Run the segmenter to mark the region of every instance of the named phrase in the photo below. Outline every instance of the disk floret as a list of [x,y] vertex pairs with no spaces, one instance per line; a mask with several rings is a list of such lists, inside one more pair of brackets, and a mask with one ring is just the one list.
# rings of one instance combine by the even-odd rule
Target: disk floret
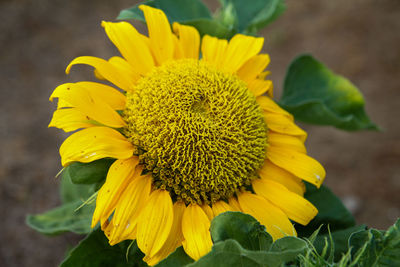
[[228,199],[241,188],[251,184],[251,180],[257,177],[257,172],[264,162],[267,143],[267,128],[260,108],[251,92],[247,89],[246,84],[234,75],[225,73],[202,61],[186,59],[169,62],[156,68],[138,82],[133,91],[127,93],[127,103],[123,115],[127,125],[123,132],[137,149],[140,160],[146,171],[151,172],[155,187],[169,190],[173,198],[190,203],[209,204],[221,199]]

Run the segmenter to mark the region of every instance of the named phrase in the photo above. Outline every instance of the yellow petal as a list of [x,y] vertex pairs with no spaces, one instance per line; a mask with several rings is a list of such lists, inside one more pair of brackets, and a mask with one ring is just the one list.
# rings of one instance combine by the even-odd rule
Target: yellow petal
[[271,162],[284,169],[290,172],[296,176],[319,187],[322,183],[324,179],[326,174],[324,169],[320,163],[314,159],[302,153],[293,150],[271,146],[267,150],[267,157]]
[[277,133],[270,131],[268,134],[268,144],[271,146],[281,147],[295,150],[301,153],[306,153],[306,149],[303,142],[298,138],[299,137],[283,134]]
[[166,16],[162,10],[154,8],[144,5],[140,5],[139,8],[143,11],[147,24],[150,41],[150,46],[153,53],[156,61],[159,66],[166,61],[173,59],[174,49],[174,43],[173,39],[170,25]]
[[56,110],[53,114],[53,116],[51,121],[48,126],[49,127],[55,127],[61,129],[62,129],[66,132],[74,131],[81,128],[86,128],[94,126],[94,124],[91,124],[87,119],[85,115],[75,108],[64,108],[66,109],[62,109]]
[[183,247],[185,251],[189,256],[195,260],[197,260],[206,254],[211,251],[212,244],[211,235],[209,231],[210,225],[210,221],[207,216],[203,210],[199,205],[195,204],[190,204],[185,210],[182,221],[182,229],[183,235],[185,239],[183,242]]
[[141,36],[134,27],[130,24],[126,22],[121,22],[115,23],[102,21],[102,25],[110,39],[118,49],[122,55],[129,63],[133,67],[136,72],[141,74],[145,74],[152,70],[154,66],[154,61],[151,52],[149,48]]
[[232,207],[233,211],[240,211],[240,212],[242,211],[239,204],[238,199],[237,201],[236,197],[232,196],[233,197],[229,198],[229,202],[228,200],[230,206]]
[[273,85],[272,81],[268,80],[254,79],[250,81],[247,84],[248,89],[253,93],[253,95],[257,97],[262,95],[267,92],[271,91],[273,89]]
[[119,200],[115,207],[115,211],[112,219],[110,223],[114,225],[114,227],[109,239],[110,245],[116,244],[126,239],[131,233],[135,231],[137,220],[141,211],[146,204],[150,195],[152,181],[151,177],[147,176],[141,176],[142,169],[137,167],[135,173],[131,180],[131,181],[124,191],[121,195]]
[[142,259],[149,265],[153,266],[165,258],[171,253],[175,251],[182,243],[183,239],[182,228],[182,219],[185,208],[185,204],[182,202],[176,202],[173,207],[173,211],[174,215],[173,222],[170,233],[167,240],[162,248],[152,258],[147,255]]
[[176,23],[173,23],[173,29],[175,33],[179,36],[179,43],[183,51],[183,57],[186,58],[191,58],[198,59],[199,57],[200,36],[196,28],[192,27],[193,26],[182,25],[178,23],[174,22]]
[[153,257],[162,247],[170,234],[174,216],[173,213],[173,206],[171,198],[168,191],[159,189],[152,192],[147,204],[140,214],[137,225],[137,244],[141,251],[150,257]]
[[104,125],[112,127],[119,128],[125,126],[126,124],[118,113],[109,105],[99,97],[95,96],[92,96],[88,90],[83,87],[78,83],[72,84],[68,83],[59,86],[56,88],[50,97],[50,101],[51,100],[56,97],[68,103],[73,107],[74,107],[87,117],[88,120],[94,120]]
[[116,160],[110,167],[105,182],[98,192],[96,203],[96,207],[92,218],[92,222],[91,227],[95,227],[98,222],[101,221],[103,226],[104,223],[109,217],[114,210],[115,206],[118,202],[120,197],[125,189],[134,177],[135,170],[140,160],[136,157],[131,157],[133,158]]
[[124,75],[129,77],[130,81],[134,83],[141,78],[144,74],[141,74],[137,71],[124,59],[122,57],[114,56],[109,59],[108,62],[116,68],[119,72],[124,74]]
[[274,100],[273,101],[270,97],[264,96],[260,96],[256,98],[256,100],[257,102],[263,110],[269,113],[280,114],[284,115],[285,116],[292,121],[294,121],[293,116],[285,110],[281,108],[278,104],[276,104]]
[[205,204],[204,203],[201,207],[211,222],[214,217],[214,214],[212,209],[209,205]]
[[244,63],[254,56],[258,54],[261,50],[264,42],[264,38],[260,37],[256,37],[248,36],[240,34],[236,34],[229,42],[223,58],[219,66],[224,70],[228,72],[235,73],[239,68],[243,66]]
[[95,57],[86,56],[82,56],[74,59],[66,68],[66,73],[69,74],[70,70],[73,65],[80,64],[84,64],[89,65],[95,68],[99,73],[102,76],[107,80],[114,84],[120,88],[126,91],[131,91],[134,87],[134,80],[125,73],[121,71],[109,62],[103,59]]
[[92,127],[90,128],[84,129],[69,136],[60,147],[60,153],[62,161],[62,165],[65,166],[72,162],[77,161],[85,163],[99,159],[109,157],[119,159],[124,159],[132,157],[134,148],[132,144],[121,134],[117,131],[106,127]]
[[224,57],[225,51],[228,45],[228,44],[227,40],[223,39],[218,39],[218,38],[205,35],[202,39],[201,49],[202,53],[202,58],[206,61],[216,66],[219,66]]
[[308,134],[299,127],[292,121],[285,116],[281,114],[268,113],[264,113],[264,118],[268,128],[269,129],[276,132],[284,134],[296,136],[300,137],[303,142],[306,140],[307,135]]
[[[139,79],[140,79],[142,74],[134,70],[134,68],[124,59],[122,57],[114,56],[115,57],[111,57],[108,61],[119,73],[123,73],[124,76],[130,78],[128,79],[134,83]],[[94,69],[94,74],[97,79],[103,80],[107,80],[106,78],[102,76],[100,72],[96,69]]]
[[[70,87],[75,86],[84,87],[90,94],[92,98],[99,98],[108,104],[112,109],[117,110],[124,110],[126,103],[126,96],[116,89],[110,86],[103,84],[94,82],[82,81],[84,82],[71,83],[67,83],[59,86],[59,87],[70,86]],[[72,107],[72,105],[63,99],[58,98],[58,104],[57,108],[60,109],[66,107]],[[49,101],[53,101],[53,99],[59,97],[58,92],[55,90],[50,97]]]
[[85,81],[83,82],[77,82],[76,85],[83,87],[89,92],[92,97],[100,98],[101,99],[109,105],[112,109],[117,110],[122,110],[125,108],[126,102],[126,96],[116,89],[110,86],[104,84],[93,82],[89,82]]
[[244,192],[238,195],[238,199],[243,212],[247,213],[251,215],[257,219],[260,223],[266,227],[267,232],[271,235],[274,240],[281,238],[285,236],[295,236],[296,234],[295,230],[293,226],[284,212],[264,198],[260,196],[248,192]]
[[262,54],[251,57],[248,61],[243,64],[241,68],[237,71],[237,75],[243,80],[247,82],[248,82],[257,78],[258,78],[259,74],[267,67],[270,62],[270,58],[268,54]]
[[61,99],[58,99],[57,108],[57,109],[61,109],[67,107],[72,107],[69,103]]
[[290,219],[303,225],[307,225],[316,215],[318,211],[312,203],[300,196],[290,191],[282,185],[272,180],[264,179],[257,179],[252,182],[253,188],[257,195],[262,196],[270,201],[286,213]]
[[102,229],[104,233],[107,238],[110,238],[111,232],[113,231],[113,227],[115,227],[107,220],[101,225],[101,229]]
[[269,71],[263,71],[265,72],[261,72],[258,76],[259,79],[264,79],[269,75],[272,73]]
[[273,180],[283,185],[288,189],[293,192],[301,196],[303,196],[305,191],[305,186],[301,179],[298,178],[289,172],[277,166],[267,159],[264,163],[261,169],[259,170],[259,174],[262,179],[268,179]]
[[221,200],[212,204],[212,209],[214,216],[215,217],[224,212],[229,211],[233,211],[233,208],[227,203]]
[[185,58],[183,48],[181,43],[176,35],[173,35],[174,47],[174,59],[180,59]]

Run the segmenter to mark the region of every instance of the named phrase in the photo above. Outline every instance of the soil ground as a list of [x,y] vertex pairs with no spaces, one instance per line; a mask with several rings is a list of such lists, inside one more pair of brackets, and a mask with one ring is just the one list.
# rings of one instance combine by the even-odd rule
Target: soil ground
[[[55,106],[47,101],[54,87],[64,82],[84,80],[92,74],[88,68],[78,66],[68,78],[64,73],[65,66],[76,56],[87,55],[109,58],[117,52],[107,39],[100,25],[101,20],[113,20],[121,9],[131,6],[134,2],[127,0],[106,1],[21,0],[1,0],[0,5],[2,20],[0,27],[0,78],[1,82],[0,127],[0,240],[0,266],[56,266],[62,259],[67,248],[75,245],[80,238],[70,234],[54,237],[45,237],[28,228],[24,222],[26,214],[39,213],[56,206],[60,203],[58,193],[59,181],[53,178],[61,167],[57,149],[66,135],[59,130],[46,128]],[[276,22],[262,32],[266,39],[264,51],[270,53],[272,61],[269,68],[276,88],[276,97],[280,94],[286,67],[297,54],[309,52],[336,72],[347,77],[360,88],[366,99],[366,109],[371,118],[383,128],[384,132],[362,132],[348,133],[329,127],[303,126],[309,133],[307,145],[310,154],[321,162],[327,170],[326,184],[340,197],[353,212],[358,222],[377,228],[388,228],[400,214],[400,110],[399,76],[400,66],[400,2],[396,0],[335,0],[305,0],[301,1],[287,0],[288,11]],[[210,6],[216,6],[216,2],[210,1]]]

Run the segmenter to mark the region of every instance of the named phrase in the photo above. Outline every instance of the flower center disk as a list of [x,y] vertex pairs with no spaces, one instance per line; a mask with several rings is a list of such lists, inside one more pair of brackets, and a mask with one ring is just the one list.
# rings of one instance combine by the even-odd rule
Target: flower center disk
[[127,104],[122,116],[127,123],[124,133],[136,148],[141,162],[147,172],[151,172],[155,187],[168,190],[175,200],[182,200],[186,203],[211,204],[221,199],[226,200],[243,187],[249,186],[252,179],[257,178],[257,172],[264,162],[267,143],[267,128],[260,108],[251,92],[247,89],[246,84],[234,75],[220,71],[206,62],[188,59],[169,62],[154,69],[147,75],[140,79],[133,91],[127,93]]

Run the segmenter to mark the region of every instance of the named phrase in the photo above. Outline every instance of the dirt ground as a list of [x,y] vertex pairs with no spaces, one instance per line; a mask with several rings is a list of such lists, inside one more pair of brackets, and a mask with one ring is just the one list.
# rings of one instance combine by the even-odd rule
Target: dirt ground
[[[60,130],[46,128],[55,106],[47,101],[54,87],[64,82],[88,79],[91,74],[90,68],[78,67],[68,78],[64,73],[64,68],[75,56],[88,55],[108,58],[116,53],[100,26],[101,20],[113,20],[121,9],[134,5],[133,1],[125,0],[108,1],[16,0],[0,0],[2,19],[0,26],[0,92],[1,96],[0,113],[0,237],[0,266],[56,266],[62,259],[67,248],[75,245],[79,238],[71,234],[55,237],[45,237],[28,228],[24,222],[26,214],[42,212],[59,204],[58,187],[60,182],[53,178],[60,168],[58,148],[65,136]],[[270,66],[278,97],[282,86],[286,67],[295,56],[304,52],[311,53],[335,71],[347,77],[360,88],[366,99],[366,109],[372,119],[383,128],[384,132],[363,132],[347,133],[328,127],[303,126],[310,133],[307,145],[310,153],[324,165],[327,171],[326,183],[340,196],[355,215],[358,223],[365,223],[372,227],[385,228],[392,224],[400,214],[400,110],[399,76],[400,64],[400,2],[396,0],[305,0],[299,1],[287,0],[288,10],[277,22],[261,33],[266,37],[265,51],[271,54],[272,62]],[[216,2],[210,1],[214,7]]]

